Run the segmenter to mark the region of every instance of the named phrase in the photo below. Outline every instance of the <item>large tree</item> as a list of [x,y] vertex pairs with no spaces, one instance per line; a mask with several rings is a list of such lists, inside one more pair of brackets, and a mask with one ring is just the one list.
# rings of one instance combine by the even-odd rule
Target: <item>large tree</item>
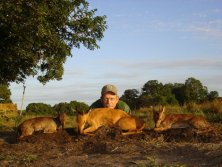
[[161,94],[163,89],[163,85],[162,83],[157,81],[158,80],[148,80],[150,81],[146,82],[142,88],[142,95],[156,96]]
[[186,99],[185,94],[185,84],[181,83],[174,83],[174,85],[172,89],[172,92],[179,103],[179,104],[183,105],[184,104]]
[[11,92],[8,85],[2,84],[0,84],[0,103],[11,103],[12,102],[10,96],[11,96]]
[[198,80],[192,77],[188,78],[185,82],[184,93],[185,97],[185,101],[188,102],[201,102],[208,99],[207,98],[208,91],[207,87],[202,85],[202,83]]
[[140,95],[139,91],[136,89],[127,89],[127,91],[126,89],[120,99],[124,101],[129,105],[131,109],[135,109],[139,106],[137,106],[138,102],[138,99]]
[[85,0],[7,0],[0,2],[0,83],[20,82],[24,82],[28,76],[38,76],[38,80],[44,84],[50,80],[56,79],[58,80],[62,79],[63,71],[63,66],[68,56],[71,56],[71,48],[78,48],[82,45],[91,50],[99,48],[97,41],[102,39],[104,31],[107,27],[106,25],[105,16],[96,16],[96,9],[89,10],[89,3]]

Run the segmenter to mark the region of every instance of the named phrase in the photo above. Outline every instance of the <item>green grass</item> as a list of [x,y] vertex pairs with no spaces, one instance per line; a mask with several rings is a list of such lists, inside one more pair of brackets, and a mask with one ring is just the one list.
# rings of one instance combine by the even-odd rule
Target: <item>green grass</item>
[[68,116],[67,119],[66,123],[65,128],[68,128],[77,127],[76,118],[76,116]]
[[[31,113],[24,113],[24,114],[20,116],[20,115],[13,116],[9,117],[0,117],[0,130],[16,130],[19,125],[20,124],[24,121],[28,119],[37,117],[46,116],[50,116],[52,115],[47,115]],[[65,127],[66,128],[76,127],[77,126],[76,123],[76,116],[67,116],[67,119]]]
[[[208,102],[201,104],[190,103],[183,106],[175,105],[167,105],[166,108],[166,114],[183,114],[192,113],[196,115],[202,115],[206,117],[208,121],[212,122],[213,123],[218,123],[222,122],[222,102],[216,101],[212,101],[214,102]],[[5,113],[0,113],[0,130],[15,130],[18,125],[25,120],[36,117],[44,116],[48,116],[45,114],[39,114],[23,112],[21,116],[17,113],[7,112],[3,112]],[[156,107],[143,108],[133,111],[133,115],[142,118],[146,123],[146,127],[144,128],[151,129],[154,127],[153,115],[153,111],[158,111],[160,107],[161,106],[154,106]],[[73,128],[77,127],[76,120],[76,116],[69,116],[68,114],[65,127],[68,128]]]

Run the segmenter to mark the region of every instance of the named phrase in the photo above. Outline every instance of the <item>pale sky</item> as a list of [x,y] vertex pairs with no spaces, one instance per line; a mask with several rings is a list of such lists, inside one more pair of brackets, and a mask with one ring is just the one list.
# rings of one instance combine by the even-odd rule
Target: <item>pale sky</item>
[[[73,57],[68,59],[64,66],[65,70],[63,80],[59,81],[51,81],[44,86],[35,79],[29,78],[26,82],[26,88],[23,109],[30,103],[36,103],[41,102],[52,105],[62,102],[69,102],[75,100],[89,104],[100,98],[101,87],[106,84],[112,84],[116,85],[119,91],[120,97],[126,89],[137,89],[140,91],[144,84],[150,80],[157,80],[163,83],[185,83],[186,79],[193,77],[201,81],[202,84],[208,88],[208,91],[218,91],[219,95],[222,96],[222,75],[221,71],[222,63],[222,0],[137,0],[90,0],[90,9],[98,8],[97,15],[106,15],[108,28],[105,33],[103,39],[98,43],[101,48],[93,51],[88,50],[83,47],[79,49],[72,49]],[[20,110],[22,97],[23,85],[13,83],[10,87],[12,94],[11,98],[17,105]]]

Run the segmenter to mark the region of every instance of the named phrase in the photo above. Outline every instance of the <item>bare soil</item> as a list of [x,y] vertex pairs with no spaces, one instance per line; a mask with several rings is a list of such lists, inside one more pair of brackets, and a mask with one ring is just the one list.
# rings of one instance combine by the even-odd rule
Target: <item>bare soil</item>
[[203,167],[207,166],[211,167],[222,166],[222,131],[214,132],[210,132],[202,134],[197,134],[193,129],[176,129],[161,133],[157,133],[151,130],[146,130],[140,134],[125,136],[120,135],[119,129],[103,127],[96,131],[95,136],[84,136],[78,135],[74,129],[67,129],[51,134],[44,134],[39,132],[19,142],[16,140],[17,136],[16,132],[10,131],[0,131],[0,167],[7,167],[28,166],[37,167],[41,166],[48,167],[66,167],[81,166],[85,167],[98,166],[116,166],[128,166],[132,167],[137,166],[172,166]]

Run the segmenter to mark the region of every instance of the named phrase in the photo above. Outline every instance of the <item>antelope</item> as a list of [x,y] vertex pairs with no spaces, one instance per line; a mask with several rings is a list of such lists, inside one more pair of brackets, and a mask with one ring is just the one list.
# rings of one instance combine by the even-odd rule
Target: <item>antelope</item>
[[53,133],[58,132],[56,131],[62,127],[63,128],[64,128],[66,119],[66,114],[61,112],[59,112],[57,116],[58,117],[39,117],[33,118],[26,120],[19,125],[18,130],[20,134],[18,140],[21,140],[23,137],[32,135],[34,132],[43,130],[43,133]]
[[[134,117],[119,109],[101,108],[97,108],[95,109],[91,109],[89,112],[85,113],[78,113],[77,118],[78,129],[80,133],[80,134],[87,135],[92,135],[92,132],[96,131],[99,127],[104,126],[115,126],[119,128],[123,131],[121,135],[126,135],[140,133],[144,129],[145,125],[144,121],[138,118]],[[86,124],[89,125],[87,128],[85,128]]]
[[177,128],[181,128],[192,127],[198,130],[208,130],[210,127],[210,125],[208,121],[202,116],[196,116],[192,114],[165,114],[165,107],[163,107],[160,111],[159,113],[155,112],[154,113],[154,118],[155,126],[154,131],[159,132],[165,131],[169,129]]

